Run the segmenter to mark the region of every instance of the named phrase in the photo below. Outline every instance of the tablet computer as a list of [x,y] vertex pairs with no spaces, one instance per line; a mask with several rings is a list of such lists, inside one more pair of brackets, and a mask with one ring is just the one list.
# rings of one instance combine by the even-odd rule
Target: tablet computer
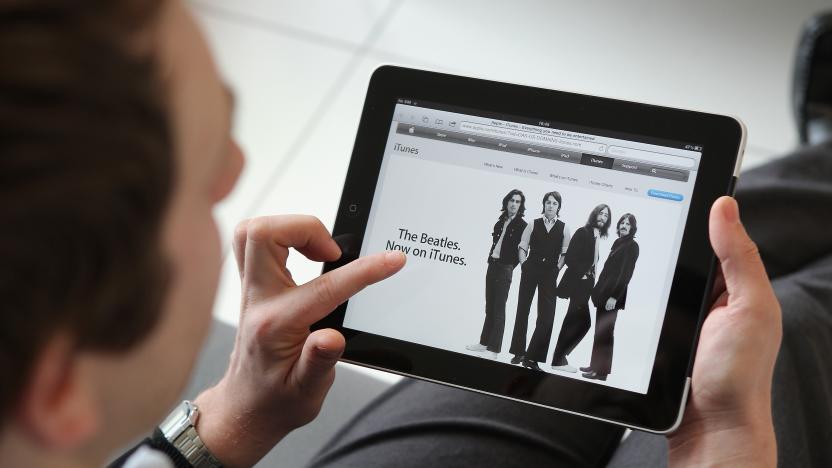
[[357,294],[315,326],[337,328],[346,338],[344,361],[654,432],[669,432],[679,425],[687,397],[699,328],[707,311],[716,262],[708,240],[707,222],[710,205],[720,196],[733,193],[746,133],[741,122],[730,117],[384,65],[372,74],[333,232],[345,252],[341,260],[324,265],[326,272],[367,253],[398,249],[407,255],[407,264],[398,274]]

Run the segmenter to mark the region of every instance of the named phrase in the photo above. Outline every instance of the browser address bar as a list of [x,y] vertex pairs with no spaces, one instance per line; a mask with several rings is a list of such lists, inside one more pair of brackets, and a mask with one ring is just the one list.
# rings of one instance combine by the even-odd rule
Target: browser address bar
[[606,150],[606,145],[578,140],[506,128],[469,122],[461,122],[459,128],[460,130],[479,134],[485,136],[489,136],[503,138],[507,138],[528,143],[532,143],[554,145],[564,149],[604,153]]

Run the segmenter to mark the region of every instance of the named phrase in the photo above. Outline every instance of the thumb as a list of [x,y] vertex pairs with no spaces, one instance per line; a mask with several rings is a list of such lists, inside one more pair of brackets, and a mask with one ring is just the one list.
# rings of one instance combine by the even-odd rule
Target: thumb
[[323,329],[314,332],[308,336],[294,371],[297,384],[306,391],[316,394],[325,394],[334,380],[334,367],[344,350],[345,344],[344,337],[338,332],[332,329]]
[[725,281],[727,291],[732,298],[740,299],[753,300],[759,293],[770,289],[768,278],[756,245],[749,237],[739,218],[739,211],[737,203],[732,197],[724,196],[717,200],[712,207],[710,215],[709,230],[710,240],[715,253],[719,260]]

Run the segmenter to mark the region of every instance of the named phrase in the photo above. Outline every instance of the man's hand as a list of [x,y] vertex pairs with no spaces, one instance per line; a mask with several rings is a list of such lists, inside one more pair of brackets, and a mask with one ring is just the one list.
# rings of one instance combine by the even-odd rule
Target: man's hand
[[721,277],[716,286],[716,300],[703,325],[693,372],[691,397],[681,427],[669,437],[671,466],[693,466],[776,467],[776,444],[771,417],[771,389],[773,369],[781,338],[781,311],[755,245],[748,236],[740,221],[736,202],[731,197],[723,197],[713,205],[710,216],[710,239],[721,266]]
[[518,259],[520,264],[524,264],[528,256],[528,252],[524,249],[522,247],[518,247]]
[[235,345],[227,372],[219,384],[201,394],[196,401],[202,414],[197,430],[206,445],[225,466],[251,466],[290,431],[311,421],[317,415],[334,378],[334,366],[344,350],[345,343],[342,335],[331,328],[310,333],[310,326],[366,286],[386,278],[402,268],[406,260],[401,252],[386,252],[361,258],[302,285],[296,285],[285,263],[292,247],[313,261],[334,261],[340,257],[341,251],[319,220],[305,216],[276,216],[247,220],[238,225],[234,238],[234,251],[242,284],[241,313]]

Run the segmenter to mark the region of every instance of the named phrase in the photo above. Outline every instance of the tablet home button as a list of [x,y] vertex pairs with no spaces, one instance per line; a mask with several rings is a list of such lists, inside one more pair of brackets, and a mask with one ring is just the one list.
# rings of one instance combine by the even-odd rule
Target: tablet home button
[[354,217],[358,215],[359,211],[359,207],[357,203],[349,203],[347,207],[346,214],[351,217]]

